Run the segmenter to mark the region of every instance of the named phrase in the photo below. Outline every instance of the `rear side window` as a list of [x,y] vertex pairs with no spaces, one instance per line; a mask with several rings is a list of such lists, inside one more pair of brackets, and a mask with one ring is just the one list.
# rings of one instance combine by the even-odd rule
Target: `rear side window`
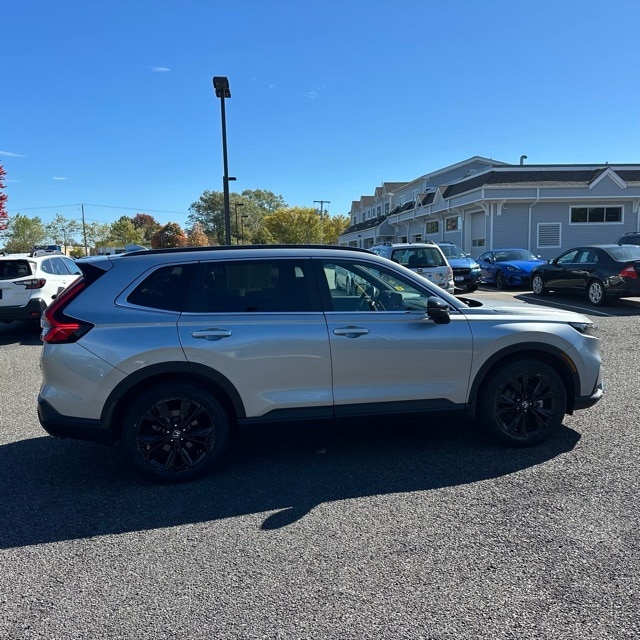
[[0,280],[7,280],[24,277],[32,275],[28,261],[24,260],[2,260],[0,263]]
[[205,263],[201,268],[201,272],[196,276],[191,296],[185,310],[193,313],[240,312],[296,312],[311,311],[313,307],[312,299],[316,299],[317,295],[314,290],[310,261],[306,259],[283,259],[281,260],[255,260]]
[[181,312],[184,308],[188,294],[195,266],[194,264],[182,264],[162,267],[152,273],[130,293],[126,300],[131,304],[157,309]]

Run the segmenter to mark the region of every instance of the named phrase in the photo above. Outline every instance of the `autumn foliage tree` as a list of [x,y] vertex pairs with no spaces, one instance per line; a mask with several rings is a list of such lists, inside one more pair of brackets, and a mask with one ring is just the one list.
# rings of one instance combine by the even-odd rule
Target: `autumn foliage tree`
[[145,243],[150,243],[154,233],[155,233],[160,229],[161,225],[156,221],[154,217],[149,214],[143,213],[137,213],[132,219],[133,226],[137,229],[142,230],[144,236],[143,238]]
[[6,231],[8,226],[9,216],[5,206],[8,196],[2,192],[5,188],[4,181],[4,177],[6,174],[6,172],[1,164],[0,167],[0,234]]
[[210,244],[209,239],[205,233],[200,223],[195,223],[189,233],[188,238],[188,242],[189,246],[207,246]]
[[152,236],[151,243],[152,248],[170,248],[186,246],[188,242],[187,236],[180,226],[179,224],[171,222],[162,227]]

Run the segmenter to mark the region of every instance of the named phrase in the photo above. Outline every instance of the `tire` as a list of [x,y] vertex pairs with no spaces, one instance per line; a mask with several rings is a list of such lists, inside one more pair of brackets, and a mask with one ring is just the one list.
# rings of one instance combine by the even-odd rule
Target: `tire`
[[478,285],[476,284],[474,285],[469,285],[467,288],[467,292],[471,293],[477,290],[478,289]]
[[541,296],[545,296],[548,294],[548,290],[544,284],[542,277],[539,275],[534,275],[532,282],[532,290],[534,294]]
[[603,306],[606,302],[606,293],[604,285],[601,281],[596,279],[590,282],[587,287],[587,295],[590,302],[592,304],[595,306]]
[[502,271],[498,270],[496,273],[496,277],[495,279],[496,285],[498,289],[506,289],[507,285],[507,282],[505,277]]
[[567,402],[566,389],[559,375],[552,367],[541,361],[534,359],[524,359],[496,368],[482,385],[477,416],[480,423],[493,437],[506,444],[513,446],[529,446],[543,442],[559,429],[566,412]]
[[122,443],[125,455],[134,466],[146,475],[165,482],[178,482],[192,480],[209,472],[227,449],[230,431],[229,420],[221,404],[209,393],[200,387],[185,383],[170,383],[144,391],[125,414],[122,435]]

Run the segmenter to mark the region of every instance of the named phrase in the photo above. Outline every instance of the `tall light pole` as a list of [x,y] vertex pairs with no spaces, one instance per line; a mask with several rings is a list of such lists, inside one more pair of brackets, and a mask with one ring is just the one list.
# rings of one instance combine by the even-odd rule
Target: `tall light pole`
[[244,244],[244,219],[249,217],[249,215],[247,214],[243,214],[241,217],[241,244],[245,245]]
[[323,228],[322,223],[323,225],[324,204],[330,204],[330,201],[320,200],[314,200],[314,203],[319,203],[320,205],[320,211],[321,233],[321,244],[324,244]]
[[225,238],[225,245],[231,245],[231,234],[229,196],[229,181],[227,155],[226,130],[225,103],[225,98],[231,98],[228,77],[217,76],[213,78],[213,84],[216,96],[221,99],[222,144],[223,150],[223,167],[224,171],[223,180],[224,208]]
[[239,230],[238,223],[238,207],[240,207],[244,206],[244,203],[234,203],[235,211],[235,217],[236,237],[236,244],[239,244],[238,239],[238,234]]

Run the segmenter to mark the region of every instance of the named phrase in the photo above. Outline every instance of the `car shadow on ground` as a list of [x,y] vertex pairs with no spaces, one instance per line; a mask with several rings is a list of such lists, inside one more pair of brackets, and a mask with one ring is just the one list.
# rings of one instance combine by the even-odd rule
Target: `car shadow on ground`
[[257,513],[263,530],[277,529],[294,523],[322,503],[375,495],[432,490],[504,476],[545,462],[573,449],[580,436],[565,426],[545,444],[527,449],[506,448],[475,435],[468,424],[438,424],[431,427],[399,421],[382,425],[356,425],[347,430],[334,427],[310,428],[275,427],[240,436],[223,465],[208,477],[187,484],[163,485],[144,479],[126,465],[119,449],[81,442],[44,437],[15,442],[0,447],[4,496],[0,506],[0,548],[7,548],[212,521]]
[[0,346],[14,344],[19,344],[29,346],[41,346],[40,334],[41,332],[39,325],[30,322],[16,321],[9,323],[0,323]]

